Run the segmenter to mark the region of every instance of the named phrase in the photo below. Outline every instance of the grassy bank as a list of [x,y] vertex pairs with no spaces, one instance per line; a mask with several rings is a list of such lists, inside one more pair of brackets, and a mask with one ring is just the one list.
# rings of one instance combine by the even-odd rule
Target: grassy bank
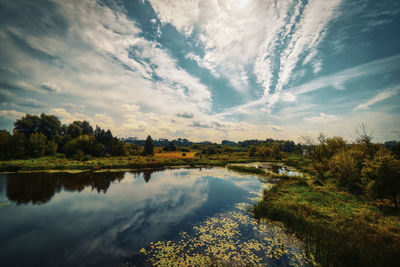
[[180,166],[184,165],[189,166],[225,166],[229,163],[245,163],[261,159],[233,157],[225,156],[227,157],[195,157],[192,152],[184,156],[178,152],[176,157],[170,153],[161,154],[149,157],[137,156],[118,157],[86,158],[82,160],[77,160],[63,157],[62,155],[20,160],[16,160],[0,161],[0,172],[36,171],[67,170],[91,170],[114,169],[136,169],[159,168],[174,166]]
[[264,174],[266,174],[267,173],[263,170],[259,168],[244,166],[232,165],[228,165],[228,169],[244,173]]
[[335,184],[328,181],[322,186],[315,185],[312,180],[287,179],[282,180],[269,191],[264,193],[263,199],[252,208],[257,219],[266,218],[283,222],[287,228],[293,231],[304,240],[308,250],[313,253],[317,261],[324,266],[400,266],[400,221],[399,212],[380,202],[370,202],[364,197],[350,194],[337,188]]

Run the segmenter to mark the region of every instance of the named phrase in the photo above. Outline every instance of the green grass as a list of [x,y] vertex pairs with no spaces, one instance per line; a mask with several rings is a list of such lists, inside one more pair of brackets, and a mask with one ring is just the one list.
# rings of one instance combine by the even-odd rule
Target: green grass
[[232,165],[228,165],[228,169],[240,172],[247,173],[261,174],[265,174],[267,173],[263,170],[259,168],[244,166]]
[[18,160],[0,161],[0,172],[32,171],[69,170],[90,170],[113,169],[136,169],[159,168],[171,166],[179,166],[183,165],[192,166],[201,166],[205,165],[210,166],[225,166],[227,162],[221,159],[199,158],[200,157],[192,158],[160,159],[153,157],[136,156],[100,158],[91,158],[84,160],[78,160],[66,158],[61,155],[30,159]]
[[265,192],[262,200],[252,208],[256,219],[267,218],[283,222],[288,228],[303,238],[309,251],[315,255],[317,261],[324,266],[400,266],[400,220],[399,213],[392,209],[382,209],[378,202],[371,202],[364,196],[356,196],[337,188],[333,182],[328,181],[322,186],[315,185],[312,180],[307,181],[293,179],[289,180],[282,180],[269,191]]
[[65,170],[89,170],[112,169],[133,169],[156,168],[185,165],[192,166],[225,166],[229,163],[245,163],[257,161],[269,161],[272,159],[264,158],[252,158],[248,157],[247,153],[242,153],[225,153],[207,156],[205,155],[200,155],[193,158],[185,158],[181,157],[177,158],[163,158],[155,157],[133,156],[111,157],[96,158],[88,156],[83,157],[82,160],[79,160],[68,158],[61,154],[54,156],[47,156],[39,158],[26,159],[16,160],[0,161],[0,172],[34,171]]

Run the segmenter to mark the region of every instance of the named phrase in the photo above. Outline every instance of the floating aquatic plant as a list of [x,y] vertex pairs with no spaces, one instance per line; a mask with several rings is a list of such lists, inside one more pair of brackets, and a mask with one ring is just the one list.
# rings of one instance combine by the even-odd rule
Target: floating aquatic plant
[[[213,265],[217,266],[232,265],[236,265],[243,266],[247,265],[256,266],[263,266],[274,262],[283,261],[292,266],[300,266],[310,264],[311,260],[302,249],[302,245],[298,239],[292,235],[285,232],[277,225],[265,223],[258,224],[247,211],[250,203],[238,203],[233,211],[221,213],[214,217],[207,219],[198,225],[195,225],[190,233],[186,232],[181,232],[176,240],[152,242],[140,251],[147,259],[147,263],[157,266],[206,266]],[[254,200],[255,196],[260,196],[259,192],[253,192],[251,200]]]

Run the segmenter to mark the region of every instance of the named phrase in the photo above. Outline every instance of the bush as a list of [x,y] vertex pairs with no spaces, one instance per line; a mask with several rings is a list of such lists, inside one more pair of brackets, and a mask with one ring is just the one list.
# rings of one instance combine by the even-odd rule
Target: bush
[[54,139],[51,140],[46,142],[45,149],[45,150],[44,154],[47,155],[53,155],[57,152],[58,146]]
[[356,185],[361,183],[361,168],[358,167],[356,159],[352,156],[351,150],[347,151],[342,151],[336,154],[330,159],[329,164],[329,168],[330,172],[340,185],[345,186],[349,188],[354,188]]
[[45,151],[46,145],[46,136],[41,133],[34,132],[36,133],[32,133],[29,138],[27,144],[27,151],[29,156],[35,158],[43,156]]
[[378,197],[388,198],[398,207],[397,199],[400,193],[400,160],[395,157],[392,153],[385,149],[382,149],[378,151],[373,159],[367,162],[362,172],[364,176],[369,182],[369,186],[370,192],[374,194]]
[[93,160],[93,157],[90,155],[86,155],[82,157],[81,160],[82,161],[86,161]]
[[113,146],[112,151],[112,155],[115,156],[124,156],[128,155],[128,146],[125,142],[119,141]]
[[83,155],[88,154],[96,157],[104,155],[105,148],[103,144],[99,143],[96,143],[95,138],[94,136],[90,135],[82,135],[70,141],[66,144],[64,148],[64,152],[69,156],[75,156],[76,154],[80,155],[79,154],[83,153]]
[[6,160],[10,158],[9,151],[8,152],[9,142],[11,136],[8,132],[4,130],[0,130],[0,160]]

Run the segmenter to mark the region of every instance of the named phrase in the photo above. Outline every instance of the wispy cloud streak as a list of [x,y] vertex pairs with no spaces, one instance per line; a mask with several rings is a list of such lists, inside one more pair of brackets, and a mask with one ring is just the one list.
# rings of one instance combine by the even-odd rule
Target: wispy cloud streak
[[353,109],[353,111],[361,110],[365,110],[369,108],[372,105],[379,102],[389,98],[399,93],[400,89],[400,85],[394,88],[384,90],[366,102],[358,105],[358,106]]

